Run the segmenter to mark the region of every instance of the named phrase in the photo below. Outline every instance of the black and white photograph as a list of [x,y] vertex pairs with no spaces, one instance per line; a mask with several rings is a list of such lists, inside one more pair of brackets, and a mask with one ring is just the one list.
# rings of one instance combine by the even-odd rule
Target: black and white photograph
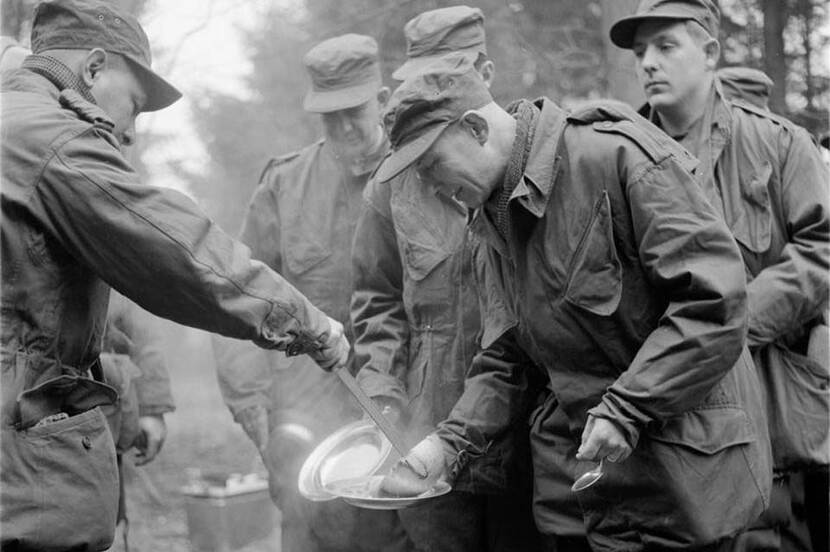
[[435,0],[2,0],[0,66],[0,552],[830,552],[830,3],[820,0]]

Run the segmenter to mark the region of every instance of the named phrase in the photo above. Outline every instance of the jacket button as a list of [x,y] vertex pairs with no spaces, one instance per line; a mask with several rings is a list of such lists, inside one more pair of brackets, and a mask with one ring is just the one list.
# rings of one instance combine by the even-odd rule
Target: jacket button
[[82,444],[84,448],[88,450],[91,449],[92,445],[91,439],[87,436],[82,437]]

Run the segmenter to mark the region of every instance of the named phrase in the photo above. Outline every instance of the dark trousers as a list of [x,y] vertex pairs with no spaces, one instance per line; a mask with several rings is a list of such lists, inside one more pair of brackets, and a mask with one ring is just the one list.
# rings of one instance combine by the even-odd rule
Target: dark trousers
[[541,550],[539,537],[533,520],[529,493],[522,495],[492,495],[474,494],[461,491],[453,491],[447,495],[426,501],[420,505],[397,511],[401,521],[418,552],[533,552]]

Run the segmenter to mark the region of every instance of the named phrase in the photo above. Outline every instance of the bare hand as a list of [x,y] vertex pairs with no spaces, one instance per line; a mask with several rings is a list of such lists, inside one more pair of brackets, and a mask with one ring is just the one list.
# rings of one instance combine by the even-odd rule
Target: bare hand
[[346,365],[350,350],[350,345],[344,334],[344,328],[342,324],[336,320],[329,317],[330,330],[327,336],[326,340],[321,349],[312,355],[314,359],[323,370],[329,371]]
[[135,465],[140,466],[148,463],[153,460],[160,451],[165,440],[167,431],[166,424],[162,415],[150,415],[148,416],[141,416],[138,421],[139,428],[141,432],[136,444],[137,452],[135,459]]
[[632,448],[628,443],[624,435],[614,422],[603,418],[598,418],[589,415],[588,421],[583,432],[581,443],[576,455],[577,460],[597,462],[602,459],[606,459],[611,462],[620,462],[626,459],[632,452]]
[[393,467],[389,474],[385,476],[381,484],[381,490],[390,496],[403,497],[416,496],[428,490],[440,479],[446,475],[446,464],[442,445],[440,440],[436,435],[432,434],[421,441],[402,459]]

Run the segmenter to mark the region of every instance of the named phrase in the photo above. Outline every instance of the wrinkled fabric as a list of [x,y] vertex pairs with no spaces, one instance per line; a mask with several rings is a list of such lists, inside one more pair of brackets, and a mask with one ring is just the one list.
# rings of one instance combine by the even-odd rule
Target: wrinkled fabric
[[[830,365],[806,357],[806,341],[810,330],[828,308],[830,257],[830,177],[817,149],[805,130],[782,118],[746,102],[725,99],[716,84],[703,118],[705,126],[700,132],[707,147],[684,143],[693,153],[706,160],[707,171],[696,176],[700,184],[723,215],[739,246],[746,267],[749,317],[748,342],[759,370],[771,375],[761,381],[772,386],[766,389],[772,407],[782,394],[793,404],[779,411],[792,418],[788,424],[780,423],[777,416],[770,416],[770,432],[776,469],[788,469],[809,463],[827,463],[827,436],[830,429],[827,407],[830,397]],[[791,440],[793,431],[804,434],[801,444],[814,454],[799,454]],[[773,387],[787,370],[794,382],[783,387]],[[659,123],[657,116],[646,107],[642,112]]]
[[[388,182],[369,181],[365,195],[366,203],[356,230],[353,255],[355,287],[352,303],[352,317],[355,329],[354,348],[359,381],[370,396],[390,401],[401,409],[407,435],[412,443],[420,441],[448,414],[463,391],[464,378],[478,347],[481,326],[478,294],[474,282],[471,240],[476,238],[466,231],[466,211],[458,204],[436,194],[417,180],[416,172],[409,170]],[[527,487],[528,459],[526,425],[519,423],[515,432],[508,433],[458,475],[453,489],[473,492],[498,493]]]
[[[413,443],[419,442],[446,417],[462,393],[465,375],[479,347],[481,328],[479,299],[475,282],[472,241],[477,239],[466,230],[467,212],[459,204],[438,195],[418,180],[414,170],[407,170],[388,182],[369,181],[365,195],[366,203],[357,226],[353,251],[355,289],[352,298],[355,360],[359,381],[370,396],[399,407],[407,437]],[[531,493],[527,418],[534,396],[528,393],[524,420],[518,420],[514,428],[488,443],[464,468],[453,474],[453,492],[442,501],[432,501],[399,516],[418,549],[467,551],[531,549],[535,544],[536,532],[530,516],[507,515],[494,504],[509,504],[513,514],[529,512]],[[446,519],[444,509],[466,505],[466,516]]]
[[[544,98],[536,103],[541,112],[529,160],[511,199],[509,239],[503,240],[480,209],[472,225],[484,237],[487,293],[504,313],[470,372],[462,398],[447,420],[439,426],[439,435],[459,453],[479,447],[513,417],[516,398],[525,390],[526,373],[535,365],[546,372],[568,430],[557,436],[562,444],[534,449],[550,469],[571,467],[567,455],[577,448],[588,414],[613,420],[634,447],[633,455],[620,464],[606,463],[606,473],[596,485],[577,494],[589,540],[594,550],[688,549],[712,544],[735,534],[767,507],[770,489],[770,456],[759,386],[749,354],[743,346],[746,329],[746,292],[741,255],[725,224],[704,197],[690,173],[696,162],[687,152],[625,106],[606,102],[568,115]],[[555,532],[542,495],[536,499],[536,520],[542,533]]]
[[[73,108],[80,99],[61,108],[57,91],[47,80],[23,69],[7,75],[2,88],[3,233],[2,348],[42,354],[83,371],[99,354],[110,285],[155,314],[192,326],[256,342],[265,347],[284,348],[299,336],[314,342],[328,331],[327,319],[298,292],[262,263],[252,262],[248,251],[210,222],[188,198],[174,191],[142,185],[122,155],[113,135],[100,125],[87,123]],[[31,387],[33,380],[22,385],[4,385],[4,400],[21,388]],[[80,105],[82,113],[91,105]]]
[[[352,238],[361,203],[361,197],[368,175],[352,176],[340,166],[330,145],[321,140],[296,153],[275,159],[269,162],[251,199],[240,231],[240,240],[251,247],[252,256],[278,271],[317,305],[346,327],[346,335],[351,339],[351,326],[349,322],[349,302],[352,286],[352,273],[350,259]],[[311,360],[299,357],[287,357],[281,353],[260,351],[243,342],[215,339],[214,344],[220,388],[226,403],[234,415],[252,406],[264,406],[270,411],[295,411],[307,418],[318,440],[359,416],[359,410],[335,374],[309,369]]]
[[[325,316],[286,281],[263,264],[250,260],[249,251],[221,231],[188,198],[174,191],[143,185],[120,151],[108,115],[72,90],[61,92],[47,79],[24,69],[3,73],[0,159],[2,166],[2,242],[1,341],[2,345],[2,397],[0,422],[4,430],[2,484],[2,544],[28,537],[26,509],[40,510],[38,499],[20,488],[35,469],[43,479],[35,491],[64,506],[79,502],[98,512],[101,523],[91,524],[89,533],[78,532],[78,550],[107,548],[118,500],[115,453],[109,428],[77,422],[85,413],[43,427],[56,430],[40,436],[38,455],[30,457],[15,443],[26,443],[26,434],[15,429],[21,418],[17,398],[22,391],[65,376],[82,376],[98,364],[110,285],[153,313],[191,326],[257,342],[260,346],[283,349],[299,340],[313,353],[331,329]],[[77,466],[65,466],[79,457],[72,449],[83,443],[100,474],[99,495],[64,494],[75,470],[77,485],[85,484],[88,475]],[[67,507],[68,522],[84,525],[86,513]],[[71,443],[64,446],[60,426],[72,426]],[[64,475],[52,476],[48,472],[62,470]],[[109,439],[109,448],[97,446]],[[37,550],[37,541],[25,541]]]
[[[251,247],[252,255],[277,270],[310,299],[343,324],[350,339],[349,304],[352,288],[351,247],[368,173],[356,175],[338,160],[330,144],[320,140],[298,152],[272,160],[264,170],[243,222],[240,239]],[[264,407],[269,413],[269,426],[272,432],[282,423],[297,423],[309,429],[317,443],[334,431],[361,416],[361,410],[335,374],[309,369],[313,363],[310,359],[286,356],[278,352],[256,350],[244,342],[214,339],[220,389],[227,405],[238,421],[247,408]],[[272,487],[272,495],[283,512],[283,549],[287,552],[324,552],[341,550],[406,551],[409,544],[394,512],[362,511],[338,500],[336,504],[310,502],[297,492],[296,483],[300,466],[310,449],[286,450],[287,443],[271,443],[266,453],[271,481],[285,482]],[[379,162],[386,149],[385,142],[374,162]]]

